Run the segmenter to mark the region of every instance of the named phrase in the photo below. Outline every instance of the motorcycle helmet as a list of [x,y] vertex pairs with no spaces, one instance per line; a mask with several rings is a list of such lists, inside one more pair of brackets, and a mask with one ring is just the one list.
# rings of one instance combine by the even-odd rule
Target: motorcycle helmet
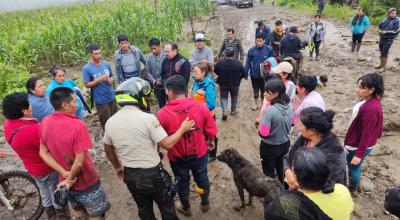
[[151,87],[149,83],[146,81],[140,78],[136,77],[132,77],[119,85],[116,90],[116,99],[117,103],[121,106],[128,105],[137,105],[141,107],[142,109],[146,109],[148,105],[147,101],[146,101],[145,97],[150,95],[151,91]]

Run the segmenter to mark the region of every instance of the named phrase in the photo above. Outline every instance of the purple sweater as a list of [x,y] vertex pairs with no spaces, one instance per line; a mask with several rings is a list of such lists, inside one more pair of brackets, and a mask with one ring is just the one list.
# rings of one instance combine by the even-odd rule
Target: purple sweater
[[373,97],[367,101],[361,106],[357,115],[351,124],[347,132],[345,139],[345,145],[348,145],[357,148],[355,156],[359,158],[363,158],[368,147],[374,146],[382,135],[383,125],[383,114],[381,102],[379,97]]

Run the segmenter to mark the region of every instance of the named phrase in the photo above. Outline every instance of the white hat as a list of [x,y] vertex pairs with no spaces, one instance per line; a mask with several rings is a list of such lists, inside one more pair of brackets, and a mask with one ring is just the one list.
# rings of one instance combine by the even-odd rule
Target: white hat
[[287,73],[292,73],[293,70],[293,66],[288,62],[282,62],[280,63],[275,67],[271,69],[272,72],[277,74],[280,73],[284,72]]
[[196,41],[199,40],[204,40],[205,38],[204,34],[202,33],[198,33],[195,35],[195,39]]

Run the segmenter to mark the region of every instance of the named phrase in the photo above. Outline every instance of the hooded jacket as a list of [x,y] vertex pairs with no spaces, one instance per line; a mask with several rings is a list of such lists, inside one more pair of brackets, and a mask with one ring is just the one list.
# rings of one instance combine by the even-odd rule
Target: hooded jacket
[[170,161],[175,161],[179,158],[186,156],[191,156],[196,155],[198,159],[207,153],[208,149],[206,141],[206,137],[215,137],[217,134],[217,128],[214,120],[205,104],[200,103],[191,98],[183,98],[181,99],[171,100],[157,113],[157,117],[161,125],[167,133],[168,135],[172,135],[179,129],[181,124],[187,116],[191,120],[195,120],[195,130],[185,133],[180,139],[175,146],[168,151],[168,157]]
[[246,75],[250,70],[250,74],[251,78],[257,79],[261,79],[262,77],[260,71],[260,64],[270,57],[274,56],[274,54],[273,50],[270,46],[264,45],[260,47],[255,46],[249,49],[249,53],[248,51],[245,67],[245,69]]
[[302,44],[300,39],[298,36],[290,34],[287,34],[282,38],[280,44],[281,42],[280,48],[282,57],[291,56],[297,59],[301,59],[302,58],[302,54],[300,50],[302,48]]
[[264,110],[259,128],[259,134],[264,142],[270,145],[280,145],[289,141],[289,134],[292,124],[293,110],[291,106],[287,104],[288,105],[283,105],[279,103],[274,104],[269,106]]
[[[322,151],[322,152],[327,158],[328,165],[330,173],[323,189],[323,193],[328,193],[333,191],[335,183],[339,183],[347,186],[347,169],[346,152],[344,148],[341,144],[339,140],[334,133],[330,132],[328,134],[324,135],[322,139],[315,147]],[[309,140],[302,136],[301,135],[291,147],[288,153],[285,155],[283,163],[284,163],[284,170],[288,169],[292,169],[293,162],[295,154],[298,150],[306,147]]]
[[216,105],[216,96],[214,80],[209,76],[211,75],[207,75],[202,81],[195,80],[194,83],[192,90],[192,96],[195,97],[197,91],[200,89],[204,91],[204,94],[200,94],[200,96],[204,96],[205,100],[205,104],[206,103],[209,110],[209,111],[213,111],[215,109]]
[[240,85],[241,79],[247,77],[244,67],[241,62],[235,59],[229,58],[225,58],[217,63],[214,70],[216,74],[218,77],[216,82],[218,83],[221,88],[238,88]]
[[386,33],[380,35],[382,39],[392,40],[397,37],[397,36],[400,32],[400,18],[398,17],[392,18],[388,17],[385,19],[378,25],[380,31],[381,30],[386,32]]
[[[355,15],[357,16],[352,17],[349,22],[350,22],[351,26],[351,30],[353,34],[361,34],[363,33],[369,28],[370,24],[369,18],[366,15],[362,16],[361,22],[359,16]],[[353,25],[354,19],[358,19],[357,20]]]

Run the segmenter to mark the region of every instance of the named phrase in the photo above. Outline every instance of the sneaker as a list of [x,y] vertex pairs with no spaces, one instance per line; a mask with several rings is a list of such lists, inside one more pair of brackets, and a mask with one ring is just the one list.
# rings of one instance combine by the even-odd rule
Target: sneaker
[[256,111],[258,108],[259,107],[255,104],[254,104],[251,109],[254,111]]
[[236,115],[238,113],[237,110],[232,110],[230,114],[232,115]]
[[177,211],[184,215],[184,216],[189,217],[192,215],[190,208],[186,209],[185,209],[181,206],[180,205],[177,209]]
[[227,116],[225,111],[224,111],[222,116],[222,120],[225,121],[227,120]]
[[209,209],[209,203],[205,204],[201,204],[200,207],[202,212],[204,213],[208,211]]

